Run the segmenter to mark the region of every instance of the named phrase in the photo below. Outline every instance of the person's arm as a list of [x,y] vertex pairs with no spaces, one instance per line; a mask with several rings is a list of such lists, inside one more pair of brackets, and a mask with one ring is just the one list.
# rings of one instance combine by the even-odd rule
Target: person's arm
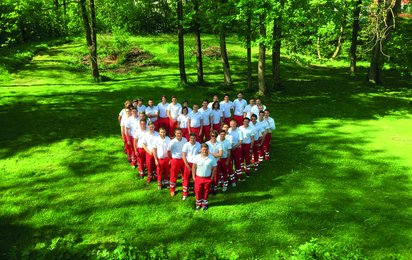
[[138,156],[138,140],[136,137],[134,140],[133,146],[135,153],[136,156]]
[[202,135],[203,129],[203,119],[200,119],[200,130],[199,135]]
[[213,180],[216,173],[216,171],[217,167],[215,166],[212,167],[211,179]]
[[228,156],[226,162],[226,166],[228,166],[231,160],[231,149],[228,149]]
[[250,150],[253,150],[254,144],[254,136],[252,135],[251,139],[251,143]]
[[192,176],[193,180],[195,180],[195,176],[197,168],[197,164],[195,163],[193,163],[192,168]]
[[153,151],[153,154],[156,166],[158,166],[159,162],[158,161],[157,153],[157,149],[158,148],[154,147],[152,153]]
[[191,131],[192,133],[191,128],[191,121],[190,117],[188,117],[187,122],[187,127],[190,135]]
[[186,167],[190,170],[189,171],[191,170],[190,166],[187,160],[187,153],[186,152],[182,152],[182,158],[184,162],[185,166]]
[[167,116],[170,120],[174,121],[172,117],[169,109],[167,109],[166,112]]

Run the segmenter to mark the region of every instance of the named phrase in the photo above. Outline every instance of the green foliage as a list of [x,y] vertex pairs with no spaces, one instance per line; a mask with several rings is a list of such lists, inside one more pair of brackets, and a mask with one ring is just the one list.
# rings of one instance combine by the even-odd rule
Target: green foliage
[[391,38],[387,45],[388,48],[386,52],[389,57],[388,62],[390,66],[399,71],[404,75],[412,75],[412,49],[406,44],[412,42],[412,19],[403,19],[401,18],[397,20],[396,28],[393,33]]

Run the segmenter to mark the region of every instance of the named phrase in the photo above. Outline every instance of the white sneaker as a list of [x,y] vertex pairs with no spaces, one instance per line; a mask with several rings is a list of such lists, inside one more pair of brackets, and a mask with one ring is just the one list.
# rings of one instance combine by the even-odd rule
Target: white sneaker
[[236,183],[232,183],[232,187],[235,188],[236,187]]
[[187,198],[187,196],[183,196],[182,199],[184,202]]
[[223,186],[222,188],[222,192],[226,192],[227,190],[227,186]]

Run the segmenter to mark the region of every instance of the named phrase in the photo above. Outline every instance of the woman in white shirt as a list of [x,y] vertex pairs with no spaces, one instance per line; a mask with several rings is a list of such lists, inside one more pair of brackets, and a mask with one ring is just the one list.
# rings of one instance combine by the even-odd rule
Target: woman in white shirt
[[219,132],[221,128],[221,125],[223,121],[223,112],[220,108],[220,105],[218,101],[214,101],[212,105],[212,111],[211,115],[212,119],[212,126],[211,131],[215,130]]
[[182,136],[186,138],[187,139],[189,139],[188,121],[189,120],[188,113],[188,107],[184,106],[183,108],[182,106],[182,112],[178,117],[177,119],[179,127],[182,129]]

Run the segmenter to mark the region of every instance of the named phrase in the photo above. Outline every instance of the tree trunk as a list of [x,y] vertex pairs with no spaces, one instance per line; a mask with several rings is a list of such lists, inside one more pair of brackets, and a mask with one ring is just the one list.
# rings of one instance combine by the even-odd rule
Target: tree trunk
[[274,19],[273,37],[272,58],[273,81],[273,89],[275,90],[279,90],[281,89],[280,68],[281,48],[282,26],[282,16],[283,12],[284,0],[281,0],[281,9],[277,17],[276,15]]
[[180,80],[181,84],[187,84],[187,80],[186,76],[184,58],[184,49],[183,28],[183,4],[182,0],[177,0],[177,6],[178,26],[178,36],[179,60]]
[[259,24],[260,34],[262,39],[260,43],[259,44],[259,50],[258,71],[258,84],[259,88],[258,95],[262,95],[266,94],[266,90],[264,73],[265,69],[265,60],[266,48],[265,44],[263,40],[264,39],[266,38],[266,30],[264,22],[265,20],[265,16],[266,15],[262,14],[260,15]]
[[334,52],[331,58],[334,59],[336,59],[341,49],[342,44],[342,40],[344,33],[344,29],[346,26],[346,0],[344,0],[343,3],[342,17],[340,29],[336,47]]
[[246,20],[247,26],[247,34],[246,38],[247,58],[247,80],[248,84],[247,87],[250,91],[251,90],[253,89],[252,76],[252,65],[251,56],[252,58],[251,51],[251,15],[252,14],[248,13],[247,22]]
[[90,26],[88,14],[87,13],[85,0],[80,0],[79,2],[83,19],[86,37],[88,49],[89,50],[91,67],[92,75],[95,81],[99,82],[99,73],[97,63],[97,51],[96,38],[95,23],[94,0],[90,0],[90,7],[91,19],[92,21]]
[[64,35],[66,36],[68,35],[68,31],[67,16],[67,4],[66,0],[63,0],[63,15],[64,31]]
[[201,38],[200,33],[199,12],[199,4],[198,0],[194,0],[194,9],[195,13],[194,22],[194,29],[196,37],[196,48],[197,68],[197,75],[199,85],[204,83],[203,67],[202,56]]
[[381,84],[381,71],[384,62],[383,57],[384,54],[382,49],[386,42],[389,41],[392,31],[395,26],[395,20],[400,9],[401,4],[401,0],[394,0],[386,1],[378,0],[377,2],[378,6],[376,20],[377,24],[376,24],[375,28],[378,28],[375,34],[375,44],[372,50],[371,54],[371,58],[370,67],[368,71],[367,78],[368,82],[374,84]]
[[317,36],[317,55],[318,59],[322,59],[320,44],[320,36]]
[[230,86],[233,84],[232,82],[229,63],[227,52],[226,43],[226,33],[224,25],[223,24],[220,28],[220,40],[221,58],[223,67],[224,77],[224,81],[225,85]]
[[357,56],[356,54],[357,50],[357,42],[358,34],[360,29],[359,22],[359,18],[362,2],[362,0],[357,0],[353,15],[352,34],[350,52],[350,72],[353,76],[356,72],[356,68]]

